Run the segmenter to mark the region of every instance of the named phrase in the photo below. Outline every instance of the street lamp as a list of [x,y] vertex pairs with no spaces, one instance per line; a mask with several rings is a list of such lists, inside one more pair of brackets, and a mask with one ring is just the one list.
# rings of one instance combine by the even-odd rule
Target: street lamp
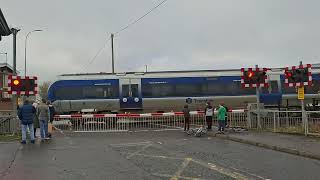
[[6,56],[6,65],[7,63],[7,52],[5,53],[0,53],[1,54],[5,54]]
[[26,53],[27,45],[27,40],[30,34],[34,32],[44,31],[42,30],[39,29],[35,30],[28,32],[27,36],[26,34],[25,45],[25,77],[26,75],[26,65],[27,57]]

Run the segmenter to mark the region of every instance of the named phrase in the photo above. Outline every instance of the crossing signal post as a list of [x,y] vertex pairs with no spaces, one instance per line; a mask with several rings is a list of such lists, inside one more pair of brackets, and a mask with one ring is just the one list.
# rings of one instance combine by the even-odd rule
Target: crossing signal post
[[260,87],[267,87],[269,86],[267,74],[267,68],[259,68],[257,64],[256,67],[257,68],[242,68],[241,71],[241,84],[243,88],[256,88],[257,103],[258,127],[261,128],[260,115]]
[[312,79],[311,64],[309,64],[303,65],[301,61],[299,66],[286,67],[284,72],[285,78],[285,85],[288,87],[298,88],[298,92],[297,97],[301,102],[302,119],[304,120],[303,122],[303,126],[305,129],[305,135],[307,135],[308,131],[308,123],[307,121],[306,114],[304,106],[304,87],[307,86],[311,86],[312,84]]

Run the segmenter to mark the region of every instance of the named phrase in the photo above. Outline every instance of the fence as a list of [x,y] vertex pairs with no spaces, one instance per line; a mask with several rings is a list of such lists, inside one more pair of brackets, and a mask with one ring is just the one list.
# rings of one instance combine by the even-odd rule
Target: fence
[[[151,129],[155,130],[168,129],[180,129],[184,127],[184,117],[182,112],[173,112],[169,113],[160,113],[138,114],[114,114],[64,115],[55,116],[53,126],[59,129],[77,132],[113,132],[130,131]],[[313,112],[309,111],[304,114],[302,111],[284,111],[264,110],[260,110],[260,121],[257,117],[258,112],[255,110],[246,111],[242,110],[237,111],[233,111],[228,113],[227,123],[229,127],[236,127],[252,129],[260,129],[275,132],[304,134],[315,135],[320,135],[320,112]],[[204,113],[199,111],[191,112],[190,124],[192,128],[206,125],[205,120]],[[217,127],[218,123],[215,115],[213,121],[213,125]]]
[[[74,131],[75,132],[113,132],[130,131],[150,129],[158,130],[165,129],[180,129],[184,127],[184,118],[183,113],[179,112],[171,112],[169,113],[159,113],[137,114],[101,114],[67,115],[60,115],[55,117],[53,124],[57,129]],[[243,110],[239,111],[230,112],[228,116],[228,125],[235,127],[242,127],[246,126],[246,114]],[[205,120],[204,113],[199,111],[189,113],[191,114],[190,123],[191,128],[196,127],[205,126]],[[217,120],[215,117],[213,120],[213,125],[218,125]]]
[[17,132],[19,128],[19,120],[17,116],[7,115],[2,115],[4,116],[0,116],[0,134],[13,133]]
[[320,135],[320,112],[314,111],[309,111],[305,112],[301,111],[280,111],[264,110],[260,110],[260,122],[257,118],[257,111],[248,111],[248,128],[253,129],[258,129],[269,130],[274,132],[291,133],[310,135]]

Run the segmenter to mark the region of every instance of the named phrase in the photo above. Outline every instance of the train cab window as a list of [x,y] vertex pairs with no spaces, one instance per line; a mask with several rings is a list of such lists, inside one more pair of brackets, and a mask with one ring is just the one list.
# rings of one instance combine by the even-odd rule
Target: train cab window
[[130,97],[130,90],[129,85],[122,85],[122,97]]
[[139,91],[138,84],[131,84],[131,93],[132,97],[139,97]]
[[271,93],[279,93],[279,90],[278,81],[271,81],[270,86],[271,84]]

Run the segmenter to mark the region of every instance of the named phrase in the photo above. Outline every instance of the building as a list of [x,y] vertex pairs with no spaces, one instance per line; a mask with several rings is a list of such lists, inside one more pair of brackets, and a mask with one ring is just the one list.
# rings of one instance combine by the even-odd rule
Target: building
[[13,74],[13,69],[9,64],[5,63],[0,63],[0,111],[5,111],[12,110],[13,105],[12,104],[11,95],[10,95],[6,92],[8,84],[8,76]]

